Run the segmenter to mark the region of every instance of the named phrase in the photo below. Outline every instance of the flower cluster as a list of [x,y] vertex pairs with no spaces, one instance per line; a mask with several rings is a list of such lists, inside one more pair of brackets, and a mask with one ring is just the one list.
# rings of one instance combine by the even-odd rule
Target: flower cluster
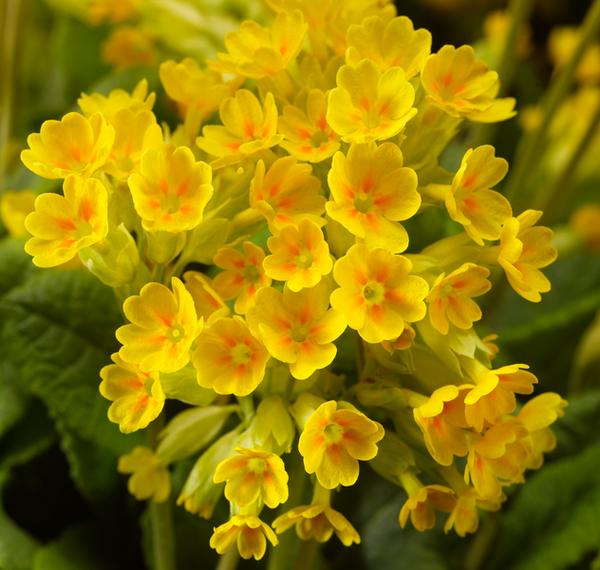
[[[113,402],[108,417],[127,433],[144,428],[159,416],[168,397],[192,406],[171,420],[154,451],[141,447],[121,459],[119,470],[131,474],[130,489],[137,497],[165,501],[170,492],[168,465],[184,458],[198,456],[177,503],[207,519],[222,495],[231,505],[231,518],[215,528],[210,544],[220,555],[236,545],[242,557],[260,559],[292,525],[302,540],[327,541],[335,533],[345,546],[361,541],[350,521],[331,507],[332,490],[357,483],[361,462],[369,462],[379,474],[407,491],[408,498],[398,517],[401,527],[410,519],[418,531],[433,527],[436,509],[449,514],[445,527],[463,535],[478,528],[478,509],[499,509],[507,485],[524,482],[523,471],[538,468],[555,443],[549,427],[567,403],[557,394],[545,393],[530,400],[517,412],[517,395],[530,395],[538,379],[521,363],[492,368],[497,348],[473,328],[484,315],[476,300],[490,291],[494,266],[521,297],[537,303],[551,285],[540,270],[556,259],[550,229],[536,226],[542,212],[530,209],[514,217],[510,202],[497,190],[509,167],[489,144],[467,150],[453,173],[439,167],[439,155],[464,121],[495,122],[512,118],[515,99],[498,99],[499,80],[468,46],[445,46],[431,55],[431,34],[395,12],[391,3],[337,3],[336,13],[315,18],[316,2],[268,1],[277,13],[270,28],[248,20],[224,38],[227,49],[203,68],[191,59],[163,62],[159,75],[183,122],[171,133],[159,126],[145,80],[133,90],[81,96],[81,113],[69,113],[60,121],[48,121],[30,139],[22,161],[39,176],[64,179],[64,195],[42,194],[24,224],[32,236],[25,247],[39,267],[54,267],[79,255],[87,268],[118,293],[127,322],[115,332],[122,346],[102,372],[101,394]],[[409,230],[434,207],[461,231],[432,242],[420,252],[411,249]],[[261,518],[263,510],[288,503],[290,489],[312,475],[313,499],[309,505],[293,504],[270,525]],[[356,375],[335,375],[341,337],[356,343]],[[295,446],[305,469],[288,475],[286,456]],[[201,262],[204,272],[188,270],[192,262]],[[422,471],[438,477],[421,483]]]

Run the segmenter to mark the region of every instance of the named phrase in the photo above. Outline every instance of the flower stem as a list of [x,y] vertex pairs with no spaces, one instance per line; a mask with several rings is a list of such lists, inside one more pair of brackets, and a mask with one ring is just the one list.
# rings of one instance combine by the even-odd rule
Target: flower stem
[[221,557],[215,570],[235,570],[240,559],[239,552],[236,544],[224,554]]
[[519,213],[524,209],[531,198],[527,190],[529,177],[538,172],[539,160],[545,146],[543,142],[551,121],[565,97],[571,85],[574,74],[585,50],[600,28],[600,0],[595,0],[588,11],[582,25],[583,31],[581,39],[569,62],[550,87],[544,106],[544,114],[541,122],[537,129],[525,137],[522,144],[517,152],[517,162],[508,181],[505,195],[513,205],[515,211]]
[[[152,536],[152,544],[154,563],[154,570],[176,570],[175,543],[172,512],[172,504],[170,500],[159,503],[150,502],[150,508]],[[164,414],[161,414],[157,419],[148,426],[147,431],[148,443],[152,449],[156,449],[158,442],[158,434],[164,429],[165,423]]]

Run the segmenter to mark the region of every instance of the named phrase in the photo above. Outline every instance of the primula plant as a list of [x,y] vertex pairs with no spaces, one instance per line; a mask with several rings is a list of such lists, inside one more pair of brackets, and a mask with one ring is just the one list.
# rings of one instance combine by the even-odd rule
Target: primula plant
[[[432,14],[382,1],[153,2],[110,0],[31,2],[32,12],[19,15],[20,1],[8,0],[4,14],[1,205],[4,236],[0,244],[1,331],[0,388],[0,566],[1,570],[259,568],[274,570],[331,568],[468,570],[600,568],[599,321],[592,316],[600,304],[600,171],[596,160],[600,111],[600,0],[593,1],[581,27],[553,29],[547,44],[554,71],[546,94],[538,94],[527,77],[545,78],[535,58],[528,19],[537,17],[530,0],[512,0],[510,10],[487,15],[431,0]],[[18,52],[26,30],[47,34],[46,17],[57,25],[53,81],[16,71],[41,68]],[[466,23],[484,37],[472,46],[457,24],[450,42],[434,34],[437,21]],[[54,87],[47,106],[17,95]]]

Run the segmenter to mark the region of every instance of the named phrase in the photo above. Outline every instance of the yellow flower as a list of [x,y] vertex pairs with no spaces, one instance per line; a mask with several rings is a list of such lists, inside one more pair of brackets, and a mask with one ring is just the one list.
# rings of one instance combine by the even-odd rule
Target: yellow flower
[[258,561],[264,556],[266,549],[266,539],[268,538],[273,546],[277,545],[279,542],[275,534],[271,528],[257,517],[252,515],[235,515],[228,522],[214,529],[214,533],[210,540],[210,546],[216,550],[219,554],[225,554],[237,541],[237,547],[242,558],[247,559],[253,557]]
[[374,458],[378,451],[376,443],[384,437],[384,430],[380,423],[371,420],[360,411],[349,409],[337,409],[338,403],[332,400],[319,406],[307,421],[299,440],[298,449],[304,460],[304,465],[308,474],[315,473],[318,481],[325,489],[335,489],[338,485],[349,486],[356,484],[359,474],[359,465],[358,460],[367,461]]
[[505,197],[498,193],[489,189],[503,179],[508,170],[508,163],[503,159],[494,156],[494,148],[488,144],[468,151],[462,159],[461,167],[454,177],[452,184],[445,194],[446,207],[451,218],[461,224],[469,236],[480,245],[484,245],[483,239],[494,240],[500,238],[501,226],[512,216],[512,210],[509,202]]
[[455,117],[463,117],[475,122],[499,122],[510,118],[516,114],[514,110],[515,98],[495,99],[500,86],[497,73],[489,70],[484,62],[475,60],[475,52],[471,46],[465,45],[457,49],[453,46],[445,45],[439,52],[428,57],[421,73],[421,81],[427,94],[426,98],[428,102]]
[[384,340],[394,340],[404,332],[405,322],[414,322],[423,318],[427,312],[424,300],[428,292],[427,283],[421,277],[409,275],[413,265],[406,257],[394,255],[385,249],[379,248],[368,250],[363,244],[356,244],[349,249],[346,255],[337,261],[334,267],[334,279],[341,286],[332,293],[331,300],[332,307],[345,315],[348,321],[348,326],[358,331],[361,337],[369,343],[378,343]]
[[320,228],[308,219],[303,218],[297,227],[292,225],[284,226],[278,236],[270,237],[267,244],[272,254],[266,257],[263,262],[265,274],[273,279],[285,281],[291,291],[297,292],[306,287],[312,287],[320,281],[322,276],[330,273],[333,266],[329,252],[329,248]]
[[267,362],[270,357],[268,352],[261,342],[252,335],[245,322],[240,317],[236,316],[232,318],[219,318],[212,322],[198,337],[196,341],[197,347],[193,355],[192,360],[197,372],[197,380],[201,387],[214,389],[218,394],[233,394],[237,396],[245,396],[253,392],[263,379]]
[[195,271],[186,271],[183,275],[186,288],[192,296],[198,319],[203,318],[205,322],[213,315],[221,317],[228,317],[230,310],[222,299],[214,289],[211,279],[202,273]]
[[257,79],[274,74],[285,69],[297,56],[302,48],[303,41],[308,29],[300,9],[292,12],[280,11],[273,25],[273,30],[265,28],[253,21],[244,21],[240,26],[240,32],[228,32],[225,36],[225,44],[229,52],[228,54],[221,53],[217,54],[217,62],[207,61],[208,65],[215,71]]
[[321,184],[317,178],[311,175],[312,167],[307,164],[298,164],[295,157],[290,156],[279,159],[273,164],[265,175],[265,168],[262,160],[258,162],[250,190],[250,205],[261,212],[267,219],[271,232],[277,236],[284,225],[293,224],[297,225],[302,219],[309,219],[320,227],[325,224],[325,220],[320,217],[324,212],[326,199],[319,194]]
[[328,123],[326,117],[328,95],[317,89],[311,89],[306,96],[306,113],[297,106],[289,105],[283,109],[283,114],[278,120],[278,130],[287,139],[279,143],[281,147],[300,160],[316,163],[323,161],[333,155],[340,148],[340,138],[333,130]]
[[127,363],[138,364],[143,372],[160,371],[166,373],[174,372],[184,367],[190,360],[189,349],[202,328],[202,319],[198,322],[192,297],[178,278],[172,277],[173,292],[160,283],[152,282],[145,285],[139,295],[130,296],[123,305],[125,316],[132,322],[116,330],[117,339],[124,345],[119,352],[120,357]]
[[442,465],[452,465],[454,455],[461,457],[467,455],[469,449],[466,435],[461,428],[469,428],[465,418],[464,403],[466,388],[449,385],[435,390],[426,402],[413,410],[415,421],[421,430],[428,450],[433,458]]
[[40,132],[29,135],[27,142],[30,148],[21,152],[21,158],[25,166],[40,176],[51,179],[65,178],[73,173],[88,177],[103,165],[109,156],[115,136],[114,129],[108,125],[101,113],[95,113],[88,119],[78,113],[68,113],[60,121],[50,120],[43,123]]
[[119,72],[134,66],[141,65],[150,66],[154,65],[156,57],[154,51],[154,34],[137,26],[125,25],[112,30],[109,36],[101,45],[101,53],[103,61],[107,64],[111,65]]
[[425,29],[414,30],[412,21],[405,16],[397,17],[387,23],[377,15],[364,19],[361,25],[353,25],[348,29],[347,36],[348,48],[346,52],[346,63],[356,67],[362,59],[368,58],[376,63],[383,72],[393,67],[401,67],[405,72],[406,80],[410,79],[419,73],[426,59],[430,54],[432,39],[431,33]]
[[440,485],[421,486],[412,492],[400,511],[399,518],[400,527],[404,528],[409,516],[414,527],[421,532],[433,528],[436,520],[434,508],[440,511],[450,513],[454,508],[457,501],[453,491],[447,487]]
[[273,527],[279,535],[291,527],[296,524],[296,531],[301,540],[309,540],[313,538],[318,542],[323,543],[328,541],[334,532],[345,546],[349,546],[354,543],[360,544],[360,536],[349,521],[340,513],[332,508],[327,504],[317,503],[306,506],[295,507],[273,521]]
[[254,306],[249,309],[247,318],[250,328],[258,334],[269,352],[273,357],[290,365],[290,372],[294,378],[304,380],[316,371],[331,364],[338,350],[333,343],[345,330],[346,324],[344,316],[329,307],[329,297],[331,290],[331,281],[325,276],[317,285],[311,288],[305,288],[296,293],[285,287],[282,293],[270,287],[264,288],[257,293]]
[[262,108],[257,98],[251,91],[240,89],[235,93],[235,97],[229,97],[222,102],[220,109],[220,115],[223,126],[215,125],[205,126],[202,131],[204,136],[196,138],[196,144],[208,154],[222,158],[210,164],[214,169],[241,161],[250,155],[279,144],[283,139],[284,135],[277,135],[277,109],[272,92],[267,93]]
[[545,277],[539,269],[551,264],[557,257],[557,250],[550,245],[554,234],[548,227],[533,227],[542,215],[542,211],[527,210],[515,218],[511,218],[507,221],[502,229],[498,261],[505,271],[509,282],[515,291],[524,298],[532,302],[538,302],[542,299],[540,293],[549,291],[551,287],[549,280]]
[[143,446],[136,446],[132,452],[119,458],[117,469],[120,473],[130,473],[132,474],[128,481],[128,491],[139,500],[152,498],[155,503],[160,503],[166,501],[170,495],[171,489],[170,473],[167,468],[155,454],[151,449]]
[[121,359],[118,353],[114,353],[111,358],[116,363],[101,368],[100,375],[103,380],[100,386],[100,392],[105,398],[114,402],[109,408],[108,417],[110,421],[119,424],[120,430],[124,433],[130,433],[144,428],[159,415],[164,406],[165,398],[157,373],[147,373],[142,371],[138,365],[128,364]]
[[447,533],[453,528],[459,536],[465,537],[466,533],[473,533],[477,531],[479,524],[478,508],[489,511],[496,511],[500,509],[502,502],[507,499],[503,493],[499,498],[489,499],[485,499],[472,487],[468,486],[463,493],[459,496],[453,509],[444,526],[444,532]]
[[443,273],[439,275],[426,299],[429,306],[429,315],[431,323],[441,334],[448,334],[450,322],[461,329],[470,329],[475,321],[481,320],[482,311],[472,297],[483,295],[492,287],[487,278],[491,272],[487,269],[471,263],[466,263],[447,276]]
[[63,184],[64,197],[53,193],[46,193],[36,197],[35,210],[25,218],[25,227],[33,237],[25,244],[25,250],[33,257],[33,263],[39,267],[54,267],[74,258],[79,250],[102,241],[108,233],[108,196],[104,185],[96,179],[84,179],[71,174]]
[[137,13],[141,0],[89,0],[86,6],[92,25],[98,25],[105,21],[111,24],[115,24],[134,17]]
[[110,125],[116,113],[124,109],[128,109],[134,113],[141,111],[151,111],[153,107],[156,97],[154,92],[148,95],[148,83],[147,79],[143,79],[136,86],[131,94],[122,89],[115,89],[110,92],[108,97],[98,93],[93,93],[89,96],[83,92],[77,102],[85,116],[89,119],[95,112],[100,112],[105,118]]
[[340,68],[336,76],[337,87],[330,92],[328,104],[327,121],[344,142],[363,143],[387,139],[399,133],[410,119],[416,115],[417,109],[413,107],[415,95],[412,85],[406,81],[404,69],[397,67],[393,67],[382,73],[376,63],[368,59],[364,59],[355,67],[346,64]]
[[14,191],[8,190],[0,195],[0,219],[11,237],[17,237],[26,236],[30,234],[25,227],[24,223],[26,216],[35,210],[35,201],[38,195],[37,193],[31,190],[26,190]]
[[133,174],[128,181],[136,209],[142,220],[142,224],[147,231],[160,231],[179,232],[192,229],[200,223],[203,217],[204,208],[211,197],[213,193],[211,168],[206,163],[196,160],[191,150],[186,147],[177,147],[172,144],[164,144],[160,150],[148,149],[142,157],[140,174]]
[[214,277],[213,286],[222,299],[226,301],[237,297],[234,307],[235,311],[240,314],[245,314],[250,306],[254,304],[255,295],[260,288],[271,285],[272,279],[266,275],[263,269],[263,261],[266,253],[259,247],[248,241],[243,244],[244,254],[233,248],[220,248],[214,258],[214,265],[226,270]]
[[363,144],[352,144],[346,157],[341,151],[335,154],[328,177],[329,185],[334,201],[327,202],[326,209],[330,217],[340,223],[353,234],[362,240],[368,248],[382,247],[393,253],[402,253],[408,246],[408,234],[399,221],[408,219],[417,213],[422,200],[417,190],[417,176],[411,168],[403,168],[403,158],[400,149],[393,143],[384,143],[379,146],[374,142]]
[[237,455],[224,460],[217,466],[213,480],[216,484],[227,481],[225,488],[225,497],[239,508],[250,506],[259,498],[270,508],[275,508],[280,504],[286,502],[289,495],[287,482],[289,478],[283,460],[274,453],[261,450],[237,447],[233,450]]

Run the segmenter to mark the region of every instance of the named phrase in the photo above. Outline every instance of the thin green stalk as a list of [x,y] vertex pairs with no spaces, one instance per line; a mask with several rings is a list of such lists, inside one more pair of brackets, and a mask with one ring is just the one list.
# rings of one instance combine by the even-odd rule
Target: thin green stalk
[[215,570],[235,570],[240,559],[240,556],[238,550],[237,545],[234,545],[231,549],[221,556],[221,557]]
[[15,79],[14,75],[19,14],[21,7],[21,0],[6,0],[3,11],[0,15],[3,25],[2,36],[2,42],[0,46],[0,67],[1,71],[0,82],[0,193],[4,189],[6,170],[6,163],[8,156],[7,149],[10,136],[11,120],[13,113],[13,102]]
[[[511,16],[511,26],[505,40],[503,48],[496,71],[500,80],[500,88],[499,97],[504,97],[508,92],[512,85],[516,68],[516,48],[518,35],[523,26],[529,19],[533,6],[533,0],[510,0],[508,7],[508,11]],[[493,140],[498,124],[496,123],[481,123],[476,125],[473,140],[472,147],[475,148]]]
[[[171,501],[167,500],[162,503],[158,503],[150,502],[150,506],[152,537],[152,545],[154,560],[154,570],[176,570],[175,543],[173,523],[172,506]],[[147,437],[149,445],[152,449],[156,449],[158,442],[158,435],[165,426],[164,414],[162,414],[147,427]]]
[[525,137],[517,153],[517,160],[508,181],[505,195],[513,205],[515,213],[523,211],[530,198],[527,194],[528,182],[529,177],[537,171],[540,157],[544,147],[543,142],[553,117],[569,91],[575,71],[585,50],[600,28],[600,0],[594,0],[584,20],[582,37],[572,57],[567,65],[558,76],[549,89],[544,106],[544,113],[541,123],[537,129]]
[[585,133],[574,150],[568,162],[560,175],[555,179],[553,184],[546,189],[547,191],[537,197],[537,201],[534,204],[534,209],[544,211],[544,224],[549,225],[556,222],[568,200],[574,188],[572,183],[577,171],[579,165],[600,124],[600,100],[593,117],[589,124]]

